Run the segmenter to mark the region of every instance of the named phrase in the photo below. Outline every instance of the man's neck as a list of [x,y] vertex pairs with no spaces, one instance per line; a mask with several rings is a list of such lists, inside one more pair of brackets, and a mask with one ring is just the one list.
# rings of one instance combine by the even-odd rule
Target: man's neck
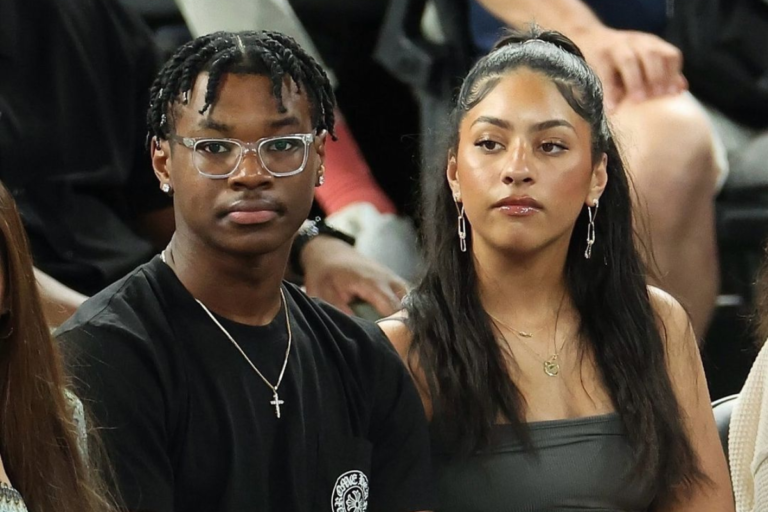
[[173,270],[186,289],[198,300],[215,313],[233,321],[249,325],[266,325],[277,315],[281,307],[280,289],[290,249],[290,242],[272,253],[260,255],[246,255],[228,254],[176,234],[164,252],[166,262]]

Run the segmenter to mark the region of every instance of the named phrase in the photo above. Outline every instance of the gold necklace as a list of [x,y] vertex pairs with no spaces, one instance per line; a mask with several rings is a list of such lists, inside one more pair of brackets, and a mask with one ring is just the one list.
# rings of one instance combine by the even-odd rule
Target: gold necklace
[[[560,366],[558,361],[559,357],[559,352],[556,345],[556,337],[553,341],[555,352],[546,359],[542,356],[531,347],[527,345],[526,341],[521,340],[521,345],[542,363],[544,373],[551,377],[555,377],[559,375],[560,371]],[[499,325],[516,335],[519,334],[513,329],[493,316],[493,315],[488,314],[497,325],[497,330]],[[499,329],[499,333],[508,345],[510,343]]]
[[[522,340],[522,346],[532,354],[542,363],[544,373],[550,377],[556,377],[560,374],[559,354],[556,337],[560,312],[565,294],[564,293],[557,310],[555,324],[553,339],[553,344],[554,352],[549,358],[544,358],[530,347],[526,342]],[[531,333],[520,331],[506,324],[487,311],[486,314],[495,322],[498,331],[509,346],[509,342],[498,327],[500,325],[520,338],[530,338],[534,335]],[[561,351],[567,341],[567,337],[560,346]]]
[[[198,299],[195,300],[207,314],[210,318],[236,348],[254,371],[261,379],[273,392],[273,400],[269,403],[274,406],[276,416],[279,420],[281,416],[281,411],[280,407],[285,402],[279,398],[278,389],[282,382],[287,366],[292,345],[292,333],[287,303],[282,287],[280,289],[281,299],[285,312],[288,337],[287,347],[282,367],[277,382],[273,385],[259,370],[227,330],[221,324],[208,308]],[[161,257],[162,261],[167,264],[165,251],[161,251]]]

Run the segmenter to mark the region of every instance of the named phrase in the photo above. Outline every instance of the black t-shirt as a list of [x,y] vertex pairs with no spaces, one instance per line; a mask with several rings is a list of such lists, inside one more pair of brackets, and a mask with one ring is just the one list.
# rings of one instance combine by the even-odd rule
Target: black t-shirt
[[[180,511],[312,511],[355,512],[370,511],[415,511],[433,508],[427,427],[421,403],[405,367],[378,327],[349,317],[326,304],[310,299],[290,283],[283,285],[292,327],[293,346],[280,392],[281,418],[276,418],[272,392],[179,281],[174,272],[157,257],[86,302],[57,333],[69,357],[77,389],[97,421],[117,476],[119,491],[129,509],[153,512]],[[218,318],[266,378],[275,384],[284,360],[287,341],[285,315],[281,312],[268,326],[253,327]]]
[[149,242],[131,229],[142,214],[171,206],[169,198],[160,192],[145,145],[146,129],[145,122],[150,86],[161,63],[150,32],[140,19],[113,0],[0,0],[0,178],[15,198],[28,233],[36,265],[65,284],[87,294],[95,293],[150,259],[156,251]]

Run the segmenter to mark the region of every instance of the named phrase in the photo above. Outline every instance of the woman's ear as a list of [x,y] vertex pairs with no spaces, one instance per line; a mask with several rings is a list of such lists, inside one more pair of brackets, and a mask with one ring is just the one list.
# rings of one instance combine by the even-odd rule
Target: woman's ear
[[448,158],[446,172],[446,176],[455,201],[460,202],[461,200],[461,194],[457,163],[456,157],[452,150],[448,152]]
[[594,167],[592,173],[589,192],[586,199],[585,204],[590,207],[594,205],[595,201],[601,197],[607,185],[608,180],[607,167],[608,159],[607,154],[603,153],[598,163]]

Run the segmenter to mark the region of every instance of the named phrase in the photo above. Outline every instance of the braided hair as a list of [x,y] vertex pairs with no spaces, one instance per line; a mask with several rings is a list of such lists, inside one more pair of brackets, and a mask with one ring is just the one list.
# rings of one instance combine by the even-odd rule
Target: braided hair
[[334,129],[335,118],[334,114],[335,98],[328,76],[320,65],[300,47],[294,39],[281,33],[269,31],[246,31],[237,33],[219,32],[199,37],[181,46],[161,69],[150,90],[150,104],[147,116],[148,142],[153,138],[159,140],[167,138],[173,128],[174,106],[181,103],[187,104],[193,86],[198,75],[206,71],[209,75],[203,107],[198,113],[203,114],[215,104],[222,76],[227,73],[266,75],[271,79],[273,92],[278,104],[279,113],[287,112],[282,100],[283,80],[287,76],[295,83],[298,93],[303,89],[307,91],[312,110],[312,121],[317,134],[327,130],[335,140]]

